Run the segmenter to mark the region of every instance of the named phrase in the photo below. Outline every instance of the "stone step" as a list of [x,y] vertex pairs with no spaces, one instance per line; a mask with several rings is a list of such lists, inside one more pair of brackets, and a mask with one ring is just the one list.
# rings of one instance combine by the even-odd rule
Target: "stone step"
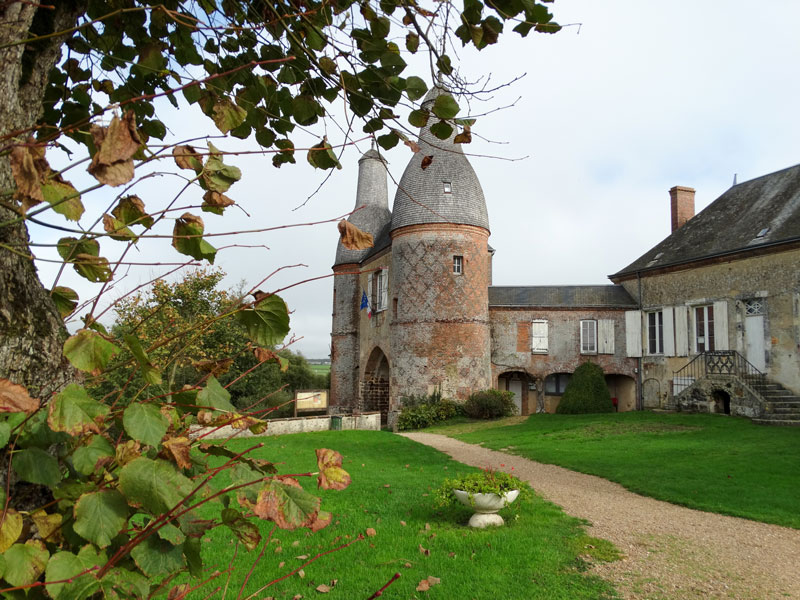
[[765,413],[758,417],[761,420],[773,422],[773,421],[796,420],[800,420],[800,414],[795,413],[779,414],[769,413]]
[[764,402],[765,406],[795,407],[800,407],[800,401],[792,399],[785,400],[781,399],[771,399]]
[[777,420],[769,419],[758,418],[751,421],[755,424],[775,426],[789,426],[800,427],[800,418],[796,419]]

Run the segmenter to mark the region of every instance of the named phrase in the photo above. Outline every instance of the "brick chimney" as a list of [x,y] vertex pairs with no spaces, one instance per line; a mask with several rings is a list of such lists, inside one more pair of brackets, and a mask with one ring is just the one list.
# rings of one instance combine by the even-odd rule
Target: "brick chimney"
[[671,215],[672,233],[683,225],[694,216],[695,212],[694,202],[695,194],[695,189],[681,186],[675,186],[669,190],[671,205]]

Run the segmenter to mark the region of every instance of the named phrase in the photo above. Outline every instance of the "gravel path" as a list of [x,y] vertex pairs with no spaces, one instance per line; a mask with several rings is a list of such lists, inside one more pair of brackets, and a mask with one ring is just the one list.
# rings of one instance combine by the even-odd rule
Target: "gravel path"
[[531,484],[537,493],[562,507],[567,514],[589,521],[589,535],[612,541],[624,555],[624,560],[596,566],[592,571],[615,584],[624,598],[653,600],[736,599],[767,600],[793,598],[800,599],[800,531],[686,508],[634,494],[621,486],[603,479],[469,444],[440,435],[423,433],[410,433],[403,436],[443,451],[464,464],[510,471],[514,466],[514,474]]

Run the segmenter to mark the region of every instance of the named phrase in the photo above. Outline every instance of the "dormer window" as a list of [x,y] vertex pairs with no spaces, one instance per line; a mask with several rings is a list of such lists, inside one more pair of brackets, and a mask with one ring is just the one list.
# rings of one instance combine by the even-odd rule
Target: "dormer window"
[[451,194],[452,192],[452,185],[450,181],[443,181],[443,189],[445,194]]

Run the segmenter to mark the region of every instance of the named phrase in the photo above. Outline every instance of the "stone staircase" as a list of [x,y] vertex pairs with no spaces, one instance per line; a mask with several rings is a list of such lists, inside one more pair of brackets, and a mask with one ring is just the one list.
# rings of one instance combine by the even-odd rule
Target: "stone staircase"
[[766,425],[783,426],[800,426],[800,398],[778,383],[765,379],[749,384],[763,399],[764,412],[760,417],[751,419],[753,423]]

